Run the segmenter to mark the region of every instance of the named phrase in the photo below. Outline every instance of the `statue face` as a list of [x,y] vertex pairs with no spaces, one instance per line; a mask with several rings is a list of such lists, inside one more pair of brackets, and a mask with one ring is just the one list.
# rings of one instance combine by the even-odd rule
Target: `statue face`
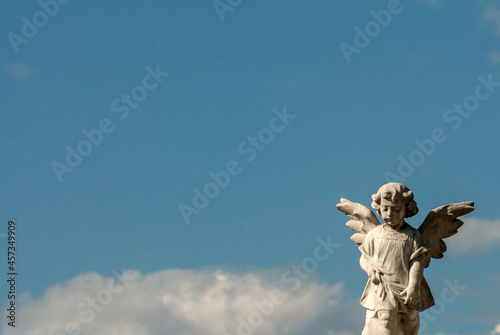
[[380,210],[381,214],[384,221],[390,226],[394,228],[399,228],[403,224],[404,220],[405,212],[405,208],[404,203],[402,198],[399,198],[395,203],[390,199],[381,198]]

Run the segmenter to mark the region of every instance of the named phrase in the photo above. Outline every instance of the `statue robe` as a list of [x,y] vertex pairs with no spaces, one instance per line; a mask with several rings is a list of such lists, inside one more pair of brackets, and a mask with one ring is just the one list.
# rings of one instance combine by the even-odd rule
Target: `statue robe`
[[419,232],[405,222],[399,231],[389,231],[384,228],[385,224],[379,226],[373,229],[366,234],[364,242],[360,247],[361,253],[369,263],[382,273],[380,283],[376,285],[369,279],[361,298],[360,302],[362,306],[369,310],[376,311],[383,309],[395,311],[406,312],[408,307],[415,309],[420,312],[434,305],[434,301],[426,280],[422,277],[421,283],[417,289],[418,295],[418,303],[412,306],[408,306],[404,304],[405,297],[401,294],[403,290],[407,288],[409,280],[409,272],[412,262],[418,258],[423,256],[429,249],[423,245],[422,237]]

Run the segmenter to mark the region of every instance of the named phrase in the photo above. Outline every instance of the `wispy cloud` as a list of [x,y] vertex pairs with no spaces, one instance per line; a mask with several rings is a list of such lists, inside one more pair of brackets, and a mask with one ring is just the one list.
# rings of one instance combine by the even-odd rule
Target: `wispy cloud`
[[25,79],[30,77],[34,75],[36,71],[32,69],[31,66],[26,63],[13,63],[5,66],[4,67],[4,73],[5,73],[12,77],[16,79]]
[[500,36],[500,9],[498,9],[496,5],[490,5],[484,10],[483,15],[483,19],[487,22],[492,23],[495,27],[495,33]]
[[[500,10],[497,5],[491,4],[485,8],[483,12],[483,16],[482,17],[484,21],[493,25],[495,34],[500,35]],[[487,53],[487,55],[491,62],[495,65],[500,63],[500,52],[495,50],[494,50]]]
[[[364,318],[362,307],[357,303],[344,301],[342,284],[330,285],[311,279],[301,281],[301,286],[293,290],[283,282],[280,271],[275,269],[239,274],[218,270],[167,270],[145,275],[138,274],[119,291],[120,283],[95,273],[83,274],[65,283],[48,289],[42,297],[34,299],[27,295],[23,296],[20,307],[23,312],[23,320],[13,329],[5,325],[1,334],[20,334],[41,335],[65,333],[65,327],[76,329],[82,335],[107,335],[111,334],[130,335],[226,335],[258,333],[272,335],[326,334],[333,335],[349,335],[359,332]],[[242,324],[253,329],[237,331]],[[111,286],[119,293],[109,293]]]
[[500,63],[500,51],[491,51],[487,54],[490,59],[492,63],[496,65],[496,64]]
[[484,220],[473,218],[464,218],[464,225],[460,228],[459,233],[445,242],[449,245],[450,252],[457,253],[482,253],[487,252],[496,247],[500,247],[500,220]]

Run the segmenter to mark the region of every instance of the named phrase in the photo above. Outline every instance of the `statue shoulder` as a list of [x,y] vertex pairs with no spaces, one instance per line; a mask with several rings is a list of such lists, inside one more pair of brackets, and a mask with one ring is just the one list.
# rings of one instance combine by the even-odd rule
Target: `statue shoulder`
[[423,239],[421,234],[419,230],[413,227],[407,223],[405,222],[404,232],[408,237],[409,238],[415,241],[417,241],[417,243],[421,244],[423,243]]

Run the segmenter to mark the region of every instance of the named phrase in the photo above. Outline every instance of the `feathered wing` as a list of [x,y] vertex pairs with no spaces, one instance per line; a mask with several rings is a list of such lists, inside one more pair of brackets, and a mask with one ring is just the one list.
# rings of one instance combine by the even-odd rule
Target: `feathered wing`
[[424,221],[418,229],[423,238],[424,242],[430,249],[424,261],[424,266],[428,267],[432,258],[439,259],[444,257],[444,253],[447,249],[446,243],[442,239],[455,235],[464,222],[456,218],[474,211],[474,202],[470,201],[471,202],[465,202],[445,205],[432,210],[427,216]]
[[346,226],[356,232],[356,233],[351,236],[351,240],[355,242],[357,245],[361,245],[363,243],[365,235],[372,229],[380,224],[377,218],[373,212],[368,208],[358,203],[352,202],[346,199],[341,198],[339,203],[336,206],[336,208],[343,212],[352,219],[346,223]]

